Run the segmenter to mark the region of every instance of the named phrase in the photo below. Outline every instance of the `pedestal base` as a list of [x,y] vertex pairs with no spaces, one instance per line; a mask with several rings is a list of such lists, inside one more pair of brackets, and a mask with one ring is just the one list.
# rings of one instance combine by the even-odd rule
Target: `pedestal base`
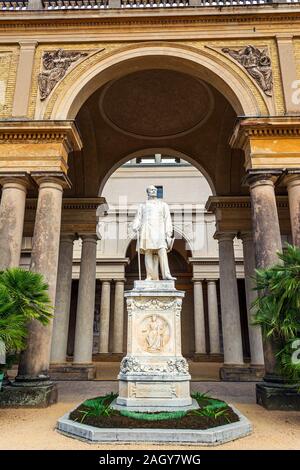
[[138,405],[138,411],[136,406],[130,406],[129,404],[123,405],[118,404],[116,398],[111,404],[111,408],[120,411],[125,409],[128,411],[150,412],[154,413],[159,412],[164,412],[185,411],[189,411],[199,409],[199,405],[195,399],[192,399],[192,403],[189,405],[177,405],[175,409],[174,406],[166,406],[162,405],[152,406],[149,410],[149,405],[145,404],[145,407],[141,404]]
[[80,381],[91,380],[95,379],[96,373],[96,366],[91,364],[86,365],[84,364],[74,364],[66,363],[64,364],[51,364],[49,371],[50,378],[55,381],[68,380]]
[[225,365],[220,368],[220,378],[222,381],[243,382],[255,382],[262,381],[264,374],[265,370],[263,366],[237,366]]
[[58,393],[57,392],[57,386],[51,383],[46,385],[30,386],[28,383],[26,386],[22,386],[14,385],[4,386],[0,394],[0,408],[15,408],[19,407],[38,408],[44,408],[49,406],[57,402]]
[[134,377],[119,381],[119,395],[116,402],[119,405],[134,407],[140,407],[147,406],[151,412],[152,408],[163,407],[175,408],[192,405],[192,399],[190,395],[190,383],[185,376],[182,380],[174,380],[174,378],[169,378],[169,380],[161,377],[154,377],[140,376],[138,377]]
[[127,355],[122,361],[120,366],[119,383],[119,395],[116,401],[117,405],[133,407],[137,410],[146,406],[149,411],[158,407],[168,407],[174,410],[183,407],[192,405],[192,399],[190,395],[190,378],[187,361],[181,356],[181,309],[184,293],[175,289],[174,281],[135,281],[133,290],[125,293],[128,315],[128,328]]
[[296,386],[264,382],[256,385],[256,402],[260,405],[269,410],[300,411],[300,384],[294,385]]

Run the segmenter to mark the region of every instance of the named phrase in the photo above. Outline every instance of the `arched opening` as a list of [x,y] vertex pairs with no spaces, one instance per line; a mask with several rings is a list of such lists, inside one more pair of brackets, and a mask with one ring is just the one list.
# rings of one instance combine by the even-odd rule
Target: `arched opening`
[[[118,323],[114,320],[119,304],[120,291],[132,288],[133,280],[138,278],[135,243],[128,232],[128,224],[134,213],[133,205],[144,201],[147,184],[155,184],[163,194],[165,201],[171,204],[174,228],[178,236],[170,257],[171,268],[178,279],[176,287],[186,292],[183,310],[182,337],[183,353],[197,362],[210,361],[219,365],[223,362],[221,309],[220,305],[218,243],[213,237],[216,222],[214,213],[204,208],[209,196],[248,195],[248,190],[242,183],[244,172],[244,157],[241,151],[232,149],[228,143],[239,111],[259,112],[252,95],[247,92],[242,98],[237,80],[235,89],[230,91],[229,82],[234,83],[234,74],[225,77],[215,76],[209,56],[207,74],[203,64],[196,65],[181,57],[169,57],[162,63],[158,54],[121,61],[100,74],[99,69],[91,71],[90,86],[86,87],[88,77],[83,77],[81,97],[71,86],[65,100],[71,100],[72,92],[76,94],[65,109],[70,118],[73,112],[83,143],[83,150],[71,156],[69,174],[73,187],[65,192],[67,197],[92,199],[98,196],[106,197],[109,209],[106,216],[102,218],[98,227],[102,237],[98,244],[97,257],[93,352],[95,361],[119,361],[126,351],[126,322],[122,325],[123,349],[116,348],[115,340]],[[249,352],[245,296],[241,293],[244,288],[241,241],[235,240],[232,256],[238,276],[237,301],[237,314],[243,348],[242,355],[247,360]],[[69,353],[71,356],[76,320],[76,280],[69,329]],[[198,315],[202,316],[205,339],[198,345],[195,333]],[[78,280],[81,251],[78,245],[75,276]],[[219,371],[217,367],[205,376],[217,379]],[[105,326],[101,325],[103,304],[105,304]],[[101,346],[101,333],[105,331],[105,347]]]
[[[149,46],[145,44],[143,48],[133,49],[129,47],[98,62],[66,87],[61,82],[57,90],[58,99],[47,103],[42,115],[57,119],[74,118],[83,140],[83,151],[74,153],[69,162],[69,174],[73,184],[67,195],[75,196],[95,197],[113,172],[131,155],[140,154],[144,150],[162,148],[187,159],[207,177],[214,194],[237,194],[246,192],[240,183],[244,172],[242,151],[230,149],[229,142],[237,115],[258,115],[267,111],[267,106],[264,98],[259,91],[260,98],[255,97],[253,85],[246,76],[242,79],[235,69],[222,62],[223,58],[208,51],[196,51],[192,48],[185,48],[168,45]],[[245,79],[249,86],[245,89]]]
[[[136,248],[136,240],[131,238],[130,225],[139,204],[145,200],[145,190],[148,185],[153,183],[159,188],[160,194],[169,205],[173,220],[175,240],[172,252],[168,254],[171,273],[177,278],[176,288],[185,292],[182,313],[182,350],[185,357],[190,358],[192,376],[217,380],[222,359],[222,326],[218,274],[218,247],[213,235],[215,228],[215,219],[213,214],[207,212],[205,204],[212,191],[209,183],[203,174],[189,162],[170,152],[166,153],[161,149],[156,148],[154,154],[150,148],[134,154],[107,178],[105,185],[98,192],[107,199],[108,210],[106,216],[100,219],[99,230],[102,239],[98,242],[94,327],[93,359],[97,364],[98,378],[107,378],[107,365],[103,368],[104,361],[108,364],[113,363],[112,374],[117,373],[118,362],[126,352],[127,328],[127,315],[125,306],[123,333],[123,353],[118,355],[114,348],[116,285],[119,279],[124,280],[124,290],[132,290],[134,281],[139,278],[138,259]],[[203,308],[205,335],[205,352],[197,355],[195,340],[195,315],[194,280],[200,278],[202,283]],[[218,329],[220,340],[220,354],[211,354],[208,288],[208,282],[215,280],[218,309]],[[107,351],[100,353],[101,310],[102,288],[103,280],[110,282],[110,313]],[[245,302],[243,295],[244,281],[239,279],[239,289],[242,329],[245,357],[249,355],[247,340],[247,316]],[[72,305],[70,318],[69,355],[73,354],[76,317],[76,304],[78,281],[74,280],[73,285]],[[211,270],[211,280],[207,274],[196,273],[200,262],[207,272]],[[142,279],[146,279],[143,255],[141,257]]]

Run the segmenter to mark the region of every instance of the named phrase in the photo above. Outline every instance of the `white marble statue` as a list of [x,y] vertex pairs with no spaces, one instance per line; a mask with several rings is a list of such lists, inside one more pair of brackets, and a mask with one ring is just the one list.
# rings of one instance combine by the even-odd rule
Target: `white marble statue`
[[160,267],[163,280],[172,280],[176,279],[171,275],[168,262],[167,252],[172,249],[173,240],[172,236],[173,230],[172,222],[168,205],[160,199],[157,198],[157,188],[151,184],[147,189],[148,200],[139,206],[138,210],[132,225],[133,230],[137,235],[137,250],[145,254],[146,280],[159,280],[158,264]]

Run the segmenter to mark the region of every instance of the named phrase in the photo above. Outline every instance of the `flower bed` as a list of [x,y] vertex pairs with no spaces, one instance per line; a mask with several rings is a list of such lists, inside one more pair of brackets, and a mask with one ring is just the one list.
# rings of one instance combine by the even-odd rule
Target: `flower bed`
[[207,429],[232,423],[239,421],[237,414],[224,402],[211,397],[205,394],[196,393],[191,396],[198,402],[199,409],[187,411],[159,412],[142,412],[123,410],[125,411],[114,410],[111,406],[112,401],[116,398],[116,395],[112,394],[87,400],[70,413],[69,419],[73,421],[99,428],[125,428],[170,429]]

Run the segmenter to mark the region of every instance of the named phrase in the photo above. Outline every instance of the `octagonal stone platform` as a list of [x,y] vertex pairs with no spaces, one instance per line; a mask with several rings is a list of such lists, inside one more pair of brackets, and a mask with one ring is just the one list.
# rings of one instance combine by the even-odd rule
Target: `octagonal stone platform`
[[239,418],[238,422],[203,430],[189,429],[148,429],[138,428],[134,429],[120,428],[99,428],[92,426],[79,423],[69,419],[70,412],[66,414],[59,419],[57,423],[57,430],[64,435],[92,443],[107,442],[115,442],[124,443],[137,442],[168,443],[193,444],[195,443],[207,446],[215,446],[244,437],[252,433],[252,426],[249,420],[234,407],[229,405]]

